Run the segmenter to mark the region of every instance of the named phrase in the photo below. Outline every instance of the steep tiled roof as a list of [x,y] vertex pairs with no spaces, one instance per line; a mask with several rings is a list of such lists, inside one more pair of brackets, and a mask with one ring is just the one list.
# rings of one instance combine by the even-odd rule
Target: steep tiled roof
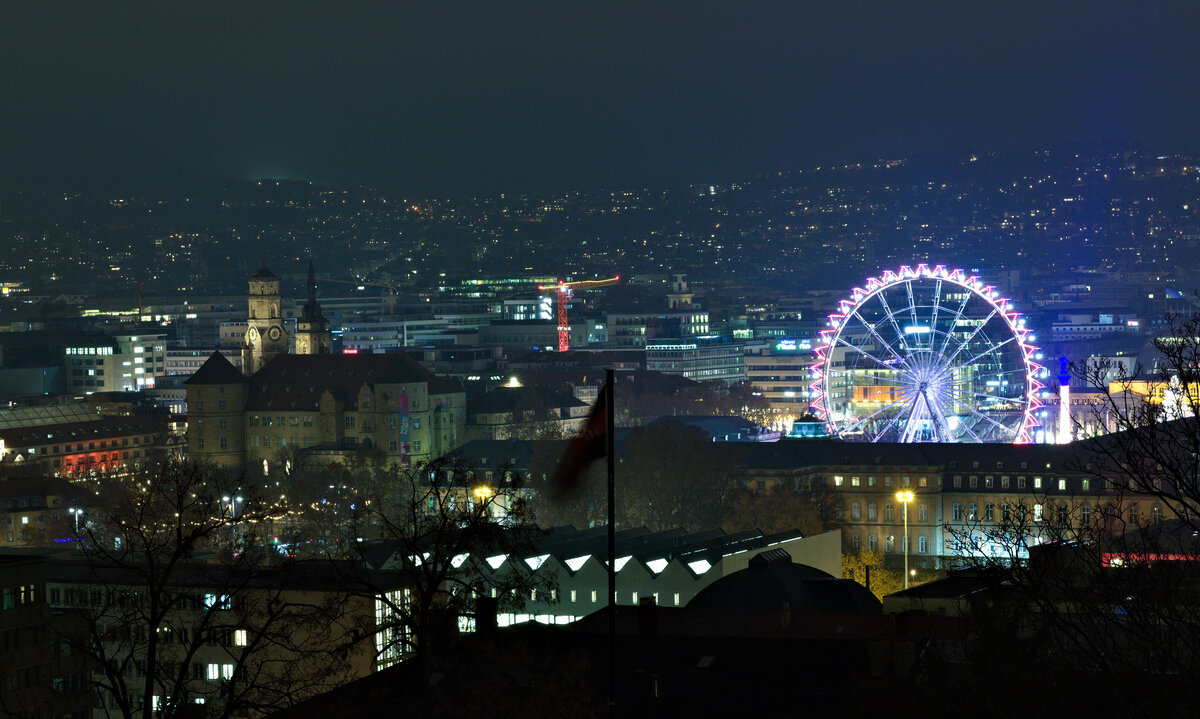
[[318,411],[321,394],[328,390],[338,400],[349,403],[353,401],[364,384],[394,384],[426,382],[432,385],[439,384],[437,376],[407,356],[399,354],[331,354],[327,355],[277,355],[250,378],[251,385],[246,410],[303,411]]
[[264,265],[252,278],[255,279],[278,279],[278,276],[276,275]]
[[71,442],[113,438],[137,434],[149,434],[165,432],[168,419],[165,415],[146,415],[144,416],[112,417],[86,422],[67,423],[30,428],[0,430],[0,438],[9,448],[21,448],[41,445],[54,442]]
[[235,384],[244,383],[249,381],[244,375],[233,366],[231,362],[218,351],[214,351],[201,367],[184,383],[188,385],[202,385]]
[[464,392],[463,384],[458,380],[452,377],[446,377],[438,376],[429,382],[429,390],[430,395],[460,393]]

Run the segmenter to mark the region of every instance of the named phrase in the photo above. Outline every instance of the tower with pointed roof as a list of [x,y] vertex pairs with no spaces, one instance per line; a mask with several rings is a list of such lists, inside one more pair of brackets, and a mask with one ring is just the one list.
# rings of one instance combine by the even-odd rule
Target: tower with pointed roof
[[228,359],[215,351],[194,375],[185,382],[189,419],[187,435],[189,456],[211,462],[226,468],[238,469],[243,466],[246,448],[245,417],[244,410],[250,387],[250,380],[239,372]]
[[248,313],[248,324],[243,347],[243,369],[247,375],[252,375],[277,354],[288,353],[288,335],[281,314],[280,279],[265,266],[249,280]]
[[328,324],[316,299],[316,288],[313,264],[311,260],[308,267],[307,290],[307,300],[298,323],[295,344],[295,353],[301,355],[326,354],[330,352],[331,346],[331,337]]

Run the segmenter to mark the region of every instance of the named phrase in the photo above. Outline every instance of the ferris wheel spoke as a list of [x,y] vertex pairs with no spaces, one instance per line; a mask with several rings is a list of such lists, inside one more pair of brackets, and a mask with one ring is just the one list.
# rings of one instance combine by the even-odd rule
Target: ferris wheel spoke
[[1010,338],[992,346],[988,349],[976,355],[969,360],[963,362],[960,366],[964,367],[973,365],[975,361],[987,355],[1016,340],[1016,336]]
[[902,364],[907,368],[911,369],[906,359],[901,353],[897,352],[895,348],[882,337],[877,330],[876,325],[868,321],[856,308],[850,314],[856,315],[864,328],[884,347]]
[[832,368],[826,371],[826,375],[843,375],[863,378],[863,379],[887,381],[902,386],[906,386],[902,380],[886,377],[880,377],[842,369]]
[[936,339],[937,318],[941,297],[942,279],[937,279],[935,285],[934,294],[932,304],[930,327],[930,339],[929,344],[931,351]]
[[901,413],[903,408],[896,408],[899,410],[882,422],[878,423],[878,430],[871,434],[869,428],[864,428],[864,434],[868,436],[871,442],[879,442],[889,432],[894,430],[892,424]]
[[950,329],[946,333],[945,339],[938,354],[944,355],[948,348],[958,322],[961,321],[972,294],[968,289],[965,293],[958,307],[954,312],[954,317],[951,321]]
[[931,412],[935,417],[934,428],[939,437],[939,441],[945,442],[948,441],[949,423],[945,415],[945,403],[942,401],[930,402],[929,405]]
[[914,327],[919,325],[919,321],[917,317],[916,304],[912,287],[912,281],[910,280],[905,282],[909,305],[909,309],[913,324]]
[[[885,360],[881,359],[857,346],[851,343],[843,337],[839,336],[836,341],[845,346],[858,352],[872,361],[878,366],[884,367],[889,366]],[[904,369],[908,369],[907,364]],[[903,359],[899,360],[903,363]]]
[[1012,401],[1016,399],[993,394],[989,394],[961,389],[950,390],[957,400],[967,405],[961,398],[979,398],[995,400],[1003,400]]
[[969,405],[964,405],[967,409],[969,413],[993,425],[1005,433],[1014,434],[1014,435],[1018,432],[1009,427],[980,412],[968,404]]
[[909,396],[903,396],[870,414],[855,421],[855,423],[846,427],[842,432],[853,432],[880,414],[896,406],[904,404],[909,400]]
[[[916,433],[920,426],[918,421],[929,415],[929,404],[926,396],[922,393],[918,393],[914,399],[906,420],[901,434],[900,441],[905,443],[914,441]],[[923,404],[926,409],[926,413],[919,416],[918,411]]]
[[983,443],[984,441],[979,435],[975,433],[969,425],[965,422],[960,421],[959,425],[966,433],[971,435],[975,440],[976,442]]
[[888,304],[883,291],[879,291],[877,295],[883,308],[887,319],[890,323],[897,337],[899,344],[907,351],[904,333],[899,326],[894,313]]
[[991,312],[974,330],[954,351],[944,362],[944,366],[951,366],[958,355],[966,347],[970,344],[979,333],[999,311],[997,308],[993,308]]

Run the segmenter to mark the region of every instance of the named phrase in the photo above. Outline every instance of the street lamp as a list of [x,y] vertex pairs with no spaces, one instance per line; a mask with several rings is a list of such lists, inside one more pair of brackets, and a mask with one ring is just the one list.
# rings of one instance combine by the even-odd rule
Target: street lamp
[[240,496],[223,496],[222,501],[229,504],[231,508],[231,515],[233,534],[233,549],[236,555],[237,549],[237,539],[236,516],[237,504],[245,500]]
[[909,543],[907,513],[908,504],[913,500],[915,494],[910,490],[903,490],[896,494],[897,499],[903,504],[903,512],[904,532],[903,536],[904,554],[904,588],[909,589],[909,569],[908,565],[909,547]]
[[479,510],[481,515],[486,514],[486,503],[493,496],[493,491],[491,487],[485,485],[481,485],[473,490],[473,493],[478,503]]
[[79,531],[79,518],[83,511],[82,508],[73,508],[68,508],[68,512],[73,515],[74,519],[75,530],[75,534],[78,535]]

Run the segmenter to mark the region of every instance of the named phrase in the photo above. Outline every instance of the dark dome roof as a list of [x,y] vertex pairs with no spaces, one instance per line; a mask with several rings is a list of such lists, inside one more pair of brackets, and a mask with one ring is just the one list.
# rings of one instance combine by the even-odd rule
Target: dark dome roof
[[701,591],[687,604],[688,608],[735,609],[746,611],[778,611],[787,609],[793,612],[847,614],[880,614],[881,602],[864,587],[851,580],[836,578],[825,572],[813,567],[793,562],[789,554],[783,549],[774,549],[760,553],[750,560],[749,567],[717,580]]

